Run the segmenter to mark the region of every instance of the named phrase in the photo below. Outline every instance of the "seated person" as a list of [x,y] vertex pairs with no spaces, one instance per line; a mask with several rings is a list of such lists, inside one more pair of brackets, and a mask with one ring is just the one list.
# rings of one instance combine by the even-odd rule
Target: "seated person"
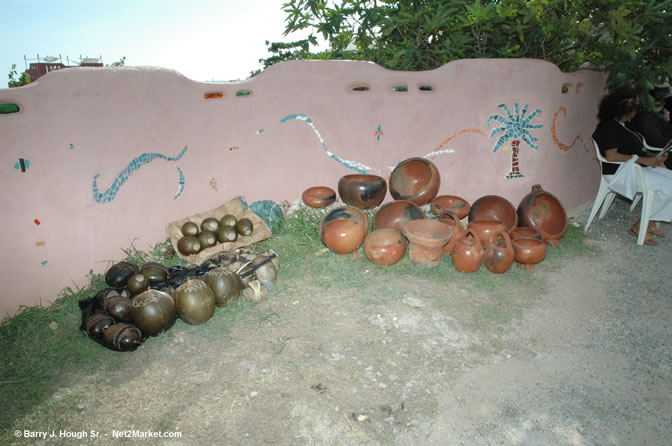
[[[592,136],[599,148],[601,154],[608,161],[625,162],[631,159],[633,155],[638,155],[637,163],[648,168],[660,167],[667,158],[667,154],[658,159],[643,150],[643,142],[640,136],[625,126],[625,122],[635,116],[636,108],[633,89],[626,87],[622,87],[603,97],[599,105],[598,118],[599,122],[595,131]],[[657,189],[669,192],[670,199],[663,199],[659,202],[655,202],[645,241],[646,245],[658,245],[653,236],[665,236],[654,223],[655,220],[669,222],[672,218],[672,171],[665,169],[647,169],[647,182]],[[612,164],[603,162],[603,175],[613,175],[618,170],[619,164]],[[637,236],[639,232],[639,219],[630,229],[631,234]]]
[[[659,86],[649,92],[654,97],[654,111],[650,111],[642,109],[638,110],[636,114],[630,123],[629,128],[640,134],[645,138],[647,145],[657,148],[664,148],[672,139],[672,127],[669,120],[669,112],[666,120],[664,113],[664,102],[669,93],[669,87]],[[672,168],[669,164],[667,168]]]

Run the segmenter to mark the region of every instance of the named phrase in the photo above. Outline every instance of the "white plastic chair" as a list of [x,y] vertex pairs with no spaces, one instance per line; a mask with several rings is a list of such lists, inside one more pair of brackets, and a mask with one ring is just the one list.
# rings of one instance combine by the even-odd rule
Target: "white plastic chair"
[[[640,228],[637,240],[637,245],[642,245],[646,237],[653,201],[653,193],[648,189],[643,168],[635,163],[637,178],[637,194],[633,201],[634,205],[631,207],[631,211],[642,196],[642,209],[640,221]],[[613,201],[617,193],[610,189],[605,176],[601,174],[599,189],[584,230],[587,231],[597,213],[601,209],[599,219],[603,218]],[[613,164],[623,164],[623,162],[608,161],[601,155],[597,142],[593,140],[596,156],[600,164],[600,172],[602,172],[602,164],[607,162]]]

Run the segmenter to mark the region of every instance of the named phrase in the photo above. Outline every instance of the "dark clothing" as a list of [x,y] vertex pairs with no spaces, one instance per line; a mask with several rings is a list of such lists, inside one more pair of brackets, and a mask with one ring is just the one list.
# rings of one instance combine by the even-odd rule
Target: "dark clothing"
[[[629,155],[647,156],[643,149],[643,142],[638,136],[624,128],[617,120],[606,120],[598,123],[597,127],[592,136],[597,143],[601,154],[605,159],[607,150],[616,148],[619,153]],[[618,168],[619,164],[607,163],[602,163],[602,174],[609,175],[614,174]]]
[[672,125],[667,121],[660,114],[643,110],[637,113],[630,123],[629,128],[644,136],[648,145],[657,148],[663,148],[672,138]]

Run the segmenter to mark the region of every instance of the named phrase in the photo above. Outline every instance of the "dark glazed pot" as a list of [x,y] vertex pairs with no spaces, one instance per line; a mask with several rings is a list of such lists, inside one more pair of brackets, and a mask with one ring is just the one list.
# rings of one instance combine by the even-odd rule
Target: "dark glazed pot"
[[547,251],[547,245],[542,240],[530,238],[520,238],[512,240],[514,251],[514,259],[520,264],[524,264],[527,271],[529,272],[533,266],[545,258]]
[[360,209],[369,209],[377,207],[385,198],[387,191],[387,183],[382,177],[374,175],[356,174],[343,176],[339,181],[338,186],[339,195],[342,201],[348,205],[356,207]]
[[506,199],[500,196],[494,195],[488,195],[480,198],[471,205],[471,209],[469,213],[469,222],[480,220],[498,220],[505,224],[506,230],[510,231],[518,225],[518,215],[514,206]]
[[120,288],[124,288],[131,277],[138,273],[138,267],[134,264],[126,262],[119,262],[111,267],[105,274],[105,281],[110,287],[119,289]]
[[455,269],[461,272],[470,273],[474,272],[479,269],[483,262],[485,252],[477,233],[468,229],[467,230],[462,238],[458,239],[452,253],[451,259]]
[[395,229],[401,232],[407,223],[413,220],[425,219],[425,215],[422,209],[412,202],[404,200],[393,201],[382,206],[377,212],[374,219],[374,229]]
[[462,237],[466,231],[462,226],[461,222],[457,215],[453,212],[448,210],[444,210],[438,221],[448,225],[450,227],[453,234],[451,238],[448,243],[444,246],[443,251],[444,254],[451,254],[453,250],[458,239]]
[[320,235],[323,242],[330,250],[341,255],[352,253],[353,257],[357,259],[357,250],[368,233],[369,225],[368,217],[360,210],[351,206],[344,206],[335,209],[326,214],[322,219],[319,226]]
[[413,220],[405,225],[404,232],[409,241],[409,257],[414,265],[430,268],[437,267],[441,260],[444,246],[446,245],[452,236],[452,232],[449,226],[438,221],[437,220]]
[[432,162],[423,158],[410,158],[400,163],[392,172],[390,176],[389,185],[390,193],[395,200],[408,200],[419,206],[426,204],[432,201],[438,192],[440,185],[440,175],[438,170]]
[[431,211],[436,215],[442,215],[443,212],[447,210],[454,212],[460,220],[468,215],[471,208],[470,204],[465,200],[460,197],[447,195],[441,195],[433,199],[431,203]]
[[496,234],[501,231],[506,231],[506,226],[501,221],[497,220],[479,220],[470,222],[467,229],[472,230],[478,234],[482,244],[483,248],[486,249],[490,241],[494,236]]
[[334,190],[328,187],[318,186],[306,189],[302,195],[303,202],[308,206],[314,208],[321,208],[331,205],[336,199],[336,194]]
[[511,266],[514,260],[514,251],[510,237],[506,231],[499,231],[491,238],[486,250],[484,262],[488,270],[496,274],[501,274],[507,271]]
[[372,263],[382,265],[391,265],[396,263],[405,255],[407,248],[407,241],[404,235],[396,229],[379,229],[367,235],[363,244],[363,249],[366,256]]
[[539,240],[542,240],[541,234],[535,229],[530,227],[522,227],[520,226],[513,229],[509,234],[512,241],[519,238],[531,238]]
[[531,227],[537,230],[541,235],[543,240],[552,246],[559,247],[559,240],[565,233],[567,229],[568,223],[567,215],[563,206],[555,196],[548,192],[544,191],[540,185],[534,185],[530,193],[521,200],[517,210],[521,226]]

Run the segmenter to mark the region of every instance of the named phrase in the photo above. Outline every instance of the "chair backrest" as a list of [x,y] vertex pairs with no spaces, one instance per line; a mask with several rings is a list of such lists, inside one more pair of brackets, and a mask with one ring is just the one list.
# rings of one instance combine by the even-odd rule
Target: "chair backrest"
[[[638,183],[638,190],[641,191],[646,190],[647,188],[646,178],[644,172],[643,167],[635,163]],[[603,163],[618,164],[624,164],[624,162],[616,161],[609,161],[604,158],[599,149],[597,142],[593,139],[592,139],[594,146],[595,152],[601,168]]]
[[592,140],[593,142],[596,155],[597,158],[600,163],[601,167],[603,163],[618,164],[623,164],[623,162],[613,161],[609,161],[604,158],[599,149],[599,147],[597,143],[593,138]]

